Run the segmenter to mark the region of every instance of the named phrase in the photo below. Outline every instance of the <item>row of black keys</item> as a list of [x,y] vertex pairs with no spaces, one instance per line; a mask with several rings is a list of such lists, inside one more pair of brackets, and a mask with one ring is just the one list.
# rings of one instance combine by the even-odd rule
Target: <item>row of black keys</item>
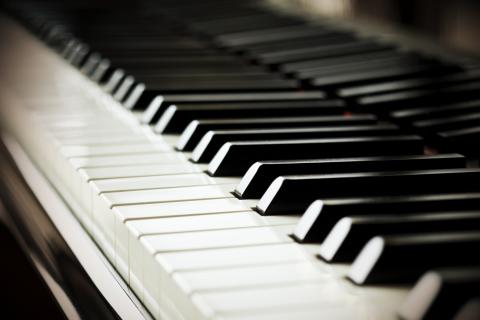
[[[163,113],[172,118],[177,112],[190,113],[173,132],[184,132],[178,146],[179,150],[193,150],[193,161],[210,162],[209,172],[214,175],[242,175],[250,167],[236,191],[238,196],[244,198],[261,198],[256,209],[263,214],[298,214],[307,209],[293,235],[297,240],[305,242],[323,242],[319,255],[327,261],[351,262],[363,247],[363,252],[354,264],[350,276],[356,283],[397,282],[413,281],[424,271],[432,267],[479,264],[475,253],[479,247],[480,196],[476,182],[480,173],[475,169],[465,169],[465,159],[458,155],[423,156],[423,140],[416,136],[406,135],[391,125],[376,124],[376,118],[370,115],[350,115],[342,101],[319,101],[321,93],[272,92],[268,94],[166,95],[164,103],[157,102],[157,108],[176,102],[179,106],[166,108]],[[478,295],[478,273],[470,271],[470,285],[463,291]],[[145,113],[144,122],[155,113],[151,108]],[[406,236],[405,233],[421,234],[430,233],[428,237]],[[203,101],[213,97],[220,101],[233,101],[215,103]],[[303,110],[315,110],[312,116]],[[236,99],[251,100],[240,104]],[[259,112],[245,117],[252,110]],[[384,237],[371,239],[380,233]],[[362,259],[376,262],[361,263]],[[276,118],[266,118],[274,113]]]
[[[97,50],[109,58],[111,62],[103,60],[87,46],[71,40],[66,47],[66,53],[75,64],[83,64],[87,73],[103,62],[103,68],[96,68],[96,77],[109,83],[106,87],[130,107],[145,108],[158,93],[179,92],[228,91],[289,90],[293,82],[244,61],[253,59],[269,65],[298,80],[315,79],[310,84],[332,94],[349,100],[352,108],[361,111],[373,111],[390,116],[398,122],[412,126],[426,135],[435,143],[449,151],[458,151],[477,156],[477,150],[472,145],[479,133],[478,113],[479,72],[474,68],[467,70],[396,49],[389,45],[379,43],[370,39],[360,38],[351,32],[335,30],[328,26],[312,26],[294,18],[275,15],[258,8],[252,8],[250,3],[236,4],[235,10],[226,10],[214,2],[191,5],[187,3],[163,5],[155,10],[141,9],[134,20],[125,24],[126,15],[120,12],[106,20],[103,14],[84,13],[87,24],[76,29]],[[195,105],[198,112],[178,110],[156,128],[160,132],[178,132],[194,117],[213,117],[199,105]],[[188,30],[209,36],[213,42],[243,55],[243,61],[225,52],[218,52],[190,34]],[[151,107],[147,121],[155,122],[163,115],[168,103]],[[247,109],[241,116],[265,116]],[[114,66],[128,68],[128,75]],[[265,59],[274,56],[276,60]],[[311,108],[304,113],[312,113]]]
[[[237,91],[289,90],[291,82],[269,72],[258,66],[253,66],[224,52],[220,53],[197,39],[192,39],[184,29],[180,29],[178,19],[188,19],[189,29],[209,35],[217,43],[243,55],[244,59],[264,62],[298,80],[314,79],[310,84],[332,94],[351,101],[350,109],[381,113],[419,130],[445,150],[462,152],[476,156],[477,150],[471,146],[479,134],[478,117],[479,72],[474,67],[465,70],[411,53],[401,52],[390,45],[380,44],[370,39],[359,38],[350,32],[334,30],[325,26],[312,26],[291,18],[275,16],[258,9],[209,12],[219,4],[193,5],[191,10],[161,7],[163,22],[161,31],[151,29],[150,16],[140,16],[139,20],[125,26],[122,14],[115,20],[100,21],[100,26],[92,24],[83,31],[85,37],[95,48],[109,57],[113,64],[104,69],[103,80],[109,83],[106,87],[130,107],[145,108],[155,95],[172,92]],[[228,117],[227,112],[213,115],[211,108],[198,104],[194,106],[181,105],[181,110],[171,111],[157,127],[158,132],[180,132],[186,124],[196,117]],[[90,69],[101,61],[100,56],[87,50],[79,43],[72,41],[67,46],[74,62]],[[146,122],[157,122],[171,102],[151,106]],[[266,116],[261,110],[253,112],[251,104],[245,103],[241,112],[235,112],[230,116]],[[284,60],[266,61],[264,55],[282,56]],[[115,63],[129,69],[129,76],[114,67]],[[314,113],[313,104],[309,110],[297,111],[297,115]],[[320,77],[327,81],[320,84]],[[89,30],[95,30],[93,37]]]

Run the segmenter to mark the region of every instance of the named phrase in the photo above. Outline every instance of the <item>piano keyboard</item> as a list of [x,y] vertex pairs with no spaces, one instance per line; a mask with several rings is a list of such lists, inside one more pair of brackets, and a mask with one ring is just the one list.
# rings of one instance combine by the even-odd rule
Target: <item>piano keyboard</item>
[[107,12],[69,7],[14,7],[11,12],[51,48],[44,47],[6,17],[1,19],[7,33],[2,67],[10,76],[3,80],[10,100],[2,102],[3,128],[14,135],[62,196],[75,202],[75,216],[148,311],[157,319],[397,319],[477,319],[479,302],[480,197],[477,140],[480,130],[480,73],[475,62],[449,60],[323,22],[313,23],[259,6],[253,1],[228,3],[214,0],[199,2],[162,0],[159,4],[145,2],[133,8],[116,8]]

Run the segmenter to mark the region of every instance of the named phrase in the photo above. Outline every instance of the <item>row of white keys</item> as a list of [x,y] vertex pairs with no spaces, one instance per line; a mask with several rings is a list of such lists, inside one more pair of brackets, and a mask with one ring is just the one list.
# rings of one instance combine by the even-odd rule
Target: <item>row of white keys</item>
[[[143,176],[137,177],[115,178],[95,180],[91,182],[91,185],[96,195],[97,194],[108,192],[113,192],[135,190],[141,190],[161,188],[167,188],[214,184],[236,184],[239,179],[237,178],[223,177],[212,177],[202,173],[184,173],[186,174],[166,175]],[[176,153],[172,153],[171,156],[181,156],[181,154]]]
[[[164,212],[154,203],[147,205],[141,202],[159,202],[162,198],[166,201],[170,201],[201,197],[206,198],[231,197],[227,190],[231,190],[236,183],[237,179],[225,178],[212,178],[203,173],[186,173],[174,175],[169,174],[165,175],[144,176],[124,178],[114,178],[94,180],[90,181],[92,207],[91,211],[97,219],[101,218],[98,225],[103,227],[111,235],[115,234],[114,214],[108,214],[98,215],[102,212],[110,212],[113,208],[116,215],[120,215],[118,219],[140,219],[160,215]],[[174,206],[164,206],[168,211],[175,207],[176,214],[184,214],[189,212],[188,200]],[[126,258],[127,238],[123,237],[122,247]],[[215,186],[227,184],[226,190]],[[225,204],[224,199],[220,199],[215,204]],[[245,210],[244,206],[231,209],[235,210]],[[204,189],[207,185],[214,185],[210,188]],[[205,200],[204,205],[209,202]],[[116,245],[120,241],[115,241]]]
[[[97,202],[92,202],[95,225],[105,227],[100,236],[96,236],[97,240],[109,232],[112,237],[105,241],[113,245],[114,262],[119,270],[142,300],[156,315],[160,315],[160,308],[173,309],[172,300],[186,302],[183,307],[195,314],[200,310],[202,317],[238,315],[238,310],[230,310],[223,300],[217,301],[214,294],[218,290],[230,289],[243,285],[247,291],[257,287],[267,290],[271,285],[277,286],[293,281],[305,285],[307,281],[322,281],[326,274],[314,268],[287,236],[297,219],[293,217],[262,217],[249,209],[248,205],[232,197],[228,192],[234,185],[226,184],[224,188],[210,184],[217,183],[222,179],[209,177],[199,170],[192,173],[183,173],[183,166],[199,168],[186,162],[178,162],[175,153],[154,153],[163,162],[159,163],[148,154],[138,154],[137,158],[145,157],[145,164],[140,166],[130,164],[137,157],[128,154],[116,155],[99,155],[95,153],[80,157],[71,157],[69,163],[88,185]],[[163,265],[157,260],[174,255],[200,253],[204,254],[195,261],[209,262],[204,269],[162,273]],[[243,260],[234,258],[221,260],[239,264],[234,267],[215,266],[215,260],[208,255],[232,250],[238,252],[244,251]],[[72,131],[62,130],[62,141],[67,143],[75,139],[83,139],[82,143],[89,145],[89,138],[77,138]],[[282,246],[282,251],[269,250],[256,257],[255,250]],[[295,287],[298,292],[305,292],[309,287]],[[214,279],[206,280],[216,271],[220,272]],[[167,160],[160,158],[164,154],[170,155]],[[245,307],[250,306],[252,311],[257,309],[246,302]],[[264,315],[269,315],[273,307],[266,310]],[[209,308],[214,308],[216,312],[209,314]],[[274,228],[261,226],[277,226],[277,233]],[[284,279],[287,274],[291,276],[290,280]],[[233,182],[227,178],[224,183]],[[292,312],[292,302],[288,309]],[[197,304],[192,304],[190,298]],[[194,200],[199,197],[203,200]]]
[[107,244],[113,244],[113,262],[118,268],[120,272],[125,278],[128,277],[128,269],[125,263],[127,257],[123,254],[122,259],[118,259],[117,233],[114,212],[123,212],[123,207],[130,208],[135,206],[139,206],[138,211],[143,212],[142,207],[147,205],[158,206],[164,203],[171,203],[180,202],[197,199],[215,199],[227,197],[229,190],[233,190],[234,185],[208,185],[202,186],[154,189],[135,191],[129,191],[106,193],[101,194],[93,203],[93,220],[101,236]]
[[[223,223],[215,226],[215,221],[210,222],[211,226],[204,225],[207,230],[157,234],[138,234],[139,230],[133,230],[136,225],[129,225],[131,232],[137,233],[136,238],[140,237],[141,242],[130,246],[131,258],[132,282],[138,280],[144,289],[143,296],[143,301],[150,309],[155,311],[168,308],[172,299],[176,302],[180,309],[195,312],[193,305],[188,303],[189,299],[188,293],[181,291],[170,274],[165,273],[163,269],[156,259],[157,255],[172,253],[191,252],[201,251],[205,253],[217,249],[253,248],[260,246],[275,244],[287,244],[293,242],[287,235],[291,230],[296,218],[290,217],[276,217],[277,220],[254,221],[258,226],[251,227],[252,220],[245,224],[229,229],[222,228]],[[135,260],[141,261],[140,270],[136,270]],[[206,255],[200,258],[208,261],[209,257]],[[251,210],[245,214],[256,215]],[[182,300],[186,302],[181,304]]]
[[[250,209],[231,195],[225,194],[224,198],[158,203],[150,204],[121,206],[113,208],[114,216],[114,231],[116,242],[116,250],[119,257],[119,263],[127,263],[125,267],[128,271],[130,279],[141,279],[143,272],[143,265],[137,263],[142,261],[143,251],[140,239],[144,236],[150,234],[156,234],[156,232],[148,228],[166,223],[166,219],[182,217],[192,217],[198,215],[213,215],[218,213],[247,211]],[[130,283],[132,286],[143,294],[143,289],[141,280],[134,283]],[[192,227],[187,224],[184,229],[178,229],[177,232],[189,231]],[[119,270],[124,269],[120,265]]]
[[144,165],[182,163],[183,159],[182,155],[175,153],[155,152],[150,153],[130,155],[129,154],[123,155],[112,155],[88,157],[77,157],[69,159],[70,164],[77,170],[84,169],[89,169],[107,167],[123,166]]
[[86,206],[87,209],[91,209],[92,200],[92,191],[91,182],[116,178],[116,179],[142,177],[147,176],[155,176],[170,175],[190,173],[199,173],[203,170],[188,162],[162,163],[162,154],[159,156],[160,164],[153,164],[149,163],[145,164],[109,166],[89,168],[83,168],[77,169],[77,181],[74,187],[81,200]]
[[[190,197],[220,197],[228,195],[227,191],[233,189],[233,185],[226,185],[227,189],[214,192],[219,187],[178,187],[174,189],[155,189],[165,176],[143,176],[147,171],[137,172],[141,177],[129,177],[128,166],[103,167],[100,162],[98,168],[82,168],[78,170],[84,174],[88,172],[91,176],[87,179],[91,185],[105,181],[122,190],[129,179],[141,179],[134,188],[149,188],[141,191],[115,191],[95,190],[99,195],[97,205],[101,203],[105,212],[100,213],[94,203],[93,213],[104,219],[103,224],[95,219],[96,225],[110,226],[113,233],[106,242],[114,242],[115,262],[119,271],[126,269],[127,277],[132,287],[152,310],[158,310],[171,304],[163,300],[171,300],[166,289],[157,292],[157,282],[151,280],[158,279],[160,264],[154,259],[160,252],[170,252],[211,249],[224,246],[234,249],[239,246],[251,249],[251,246],[292,242],[288,237],[281,237],[269,228],[259,227],[263,225],[284,225],[281,234],[287,235],[294,223],[291,217],[273,217],[279,221],[268,221],[242,205],[237,209],[217,203],[213,204],[215,209],[202,205],[200,210],[175,211],[179,204],[174,202],[152,204],[150,214],[145,205],[149,202],[186,200]],[[188,288],[206,289],[200,285],[202,275],[193,272],[183,280],[178,272],[172,280],[183,284],[180,291],[182,296],[187,297],[193,294]],[[282,280],[277,275],[288,273],[288,268],[274,265],[272,270],[267,266],[263,266],[264,272],[272,275],[271,281]],[[320,275],[319,270],[312,269],[310,263],[300,262],[294,266],[312,270],[306,276],[316,280]],[[122,220],[112,220],[107,211],[113,208],[117,218],[123,216]],[[192,173],[203,181],[213,179],[201,173]],[[224,200],[240,203],[237,199],[229,197],[225,199],[214,199],[211,201]],[[124,215],[130,210],[137,210],[142,214]],[[161,219],[160,205],[168,215]],[[184,205],[201,202],[202,200],[195,201],[182,201]],[[200,181],[187,181],[193,177],[188,177],[186,183],[202,184]],[[248,274],[253,275],[247,270],[242,279],[248,280]],[[251,284],[257,282],[259,278],[251,277]],[[225,269],[224,276],[228,275],[230,269]],[[122,227],[126,224],[129,226],[129,231]],[[186,217],[176,216],[187,213]],[[198,212],[199,216],[191,216]],[[229,213],[214,213],[226,211]],[[245,210],[232,213],[235,210]],[[154,174],[166,173],[161,171]],[[150,251],[144,249],[150,247]],[[193,285],[187,284],[193,281]],[[213,231],[205,230],[220,229]]]
[[158,302],[173,296],[176,301],[187,295],[186,301],[193,301],[194,305],[189,308],[189,304],[185,302],[182,308],[189,310],[194,317],[210,319],[288,319],[295,315],[302,315],[302,319],[324,318],[341,319],[395,319],[395,314],[391,312],[395,307],[395,301],[401,301],[406,291],[402,288],[394,288],[389,291],[372,288],[359,288],[344,279],[344,273],[334,267],[314,258],[313,252],[309,253],[296,243],[280,243],[280,244],[222,249],[169,252],[156,254],[158,280],[155,281],[164,289],[164,297],[157,298]]

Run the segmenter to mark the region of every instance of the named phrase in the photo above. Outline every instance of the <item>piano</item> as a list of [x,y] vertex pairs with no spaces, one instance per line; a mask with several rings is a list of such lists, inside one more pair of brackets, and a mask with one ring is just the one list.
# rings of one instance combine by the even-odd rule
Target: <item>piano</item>
[[[445,2],[417,1],[298,1],[145,0],[134,2],[32,1],[3,3],[0,18],[2,76],[0,90],[1,159],[0,213],[5,252],[16,245],[35,274],[29,281],[19,266],[3,272],[5,310],[16,297],[23,299],[13,311],[31,317],[81,319],[285,320],[296,319],[480,319],[480,177],[478,140],[480,136],[480,61],[476,55],[478,34],[467,27],[478,19],[478,4],[471,1]],[[418,33],[403,33],[374,22],[387,18],[401,25],[415,26]],[[407,10],[414,7],[430,17],[424,21]],[[454,28],[445,30],[440,18],[449,18]],[[426,32],[435,32],[435,42],[421,37]],[[36,280],[42,293],[32,300]]]

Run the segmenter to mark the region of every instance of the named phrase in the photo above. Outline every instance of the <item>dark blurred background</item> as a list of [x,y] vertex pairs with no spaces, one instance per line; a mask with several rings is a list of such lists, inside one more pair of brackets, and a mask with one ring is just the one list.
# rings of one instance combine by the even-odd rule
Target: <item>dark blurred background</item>
[[476,0],[267,0],[273,5],[296,8],[299,13],[312,16],[317,14],[343,18],[350,20],[364,22],[381,26],[391,26],[417,34],[431,38],[447,46],[480,55],[480,1]]

